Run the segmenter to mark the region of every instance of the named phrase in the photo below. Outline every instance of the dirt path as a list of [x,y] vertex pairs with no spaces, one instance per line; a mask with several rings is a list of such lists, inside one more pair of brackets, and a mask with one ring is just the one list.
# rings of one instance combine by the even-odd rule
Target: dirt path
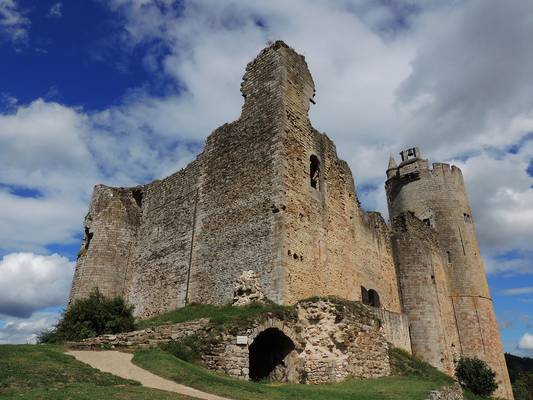
[[149,372],[139,367],[132,363],[133,354],[124,353],[116,351],[69,351],[65,353],[73,356],[78,360],[104,372],[107,372],[120,377],[133,380],[140,382],[143,386],[173,392],[200,399],[209,400],[231,400],[222,397],[200,391],[163,378]]

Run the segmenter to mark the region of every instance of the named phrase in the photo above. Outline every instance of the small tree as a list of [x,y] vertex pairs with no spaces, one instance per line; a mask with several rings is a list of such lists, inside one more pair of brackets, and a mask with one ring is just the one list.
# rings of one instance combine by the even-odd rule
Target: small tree
[[533,400],[533,372],[521,372],[513,385],[513,389],[514,395],[516,400]]
[[498,386],[495,380],[495,372],[490,369],[485,362],[476,358],[461,358],[458,363],[455,370],[455,375],[462,386],[467,388],[473,393],[480,396],[489,396],[495,391]]
[[78,341],[86,338],[93,337],[103,334],[110,334],[122,332],[132,331],[134,327],[133,307],[127,306],[122,298],[118,297],[111,299],[105,298],[97,288],[87,298],[76,300],[65,310],[61,318],[53,330],[47,331],[41,333],[38,339],[39,343],[58,343],[66,341]]

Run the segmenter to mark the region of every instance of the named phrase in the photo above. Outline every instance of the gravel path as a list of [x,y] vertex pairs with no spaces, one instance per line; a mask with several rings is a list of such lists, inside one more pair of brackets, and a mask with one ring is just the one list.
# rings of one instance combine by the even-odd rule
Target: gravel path
[[66,354],[74,356],[78,360],[104,372],[107,372],[120,377],[133,380],[140,382],[143,386],[177,393],[195,398],[207,400],[231,400],[222,397],[200,391],[196,389],[173,382],[151,373],[139,367],[132,363],[133,354],[124,353],[116,351],[68,351]]

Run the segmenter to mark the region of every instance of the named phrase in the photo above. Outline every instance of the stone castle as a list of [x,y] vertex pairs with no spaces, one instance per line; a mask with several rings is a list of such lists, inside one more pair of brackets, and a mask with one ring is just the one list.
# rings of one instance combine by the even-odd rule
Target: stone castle
[[311,126],[307,113],[315,95],[314,83],[304,58],[279,40],[266,48],[247,66],[241,87],[245,100],[240,118],[215,130],[207,139],[202,153],[185,168],[164,179],[132,188],[95,187],[85,223],[85,236],[77,263],[70,299],[86,297],[96,286],[106,296],[121,296],[134,306],[137,317],[145,318],[192,303],[226,304],[232,302],[235,283],[244,272],[253,270],[266,298],[279,304],[290,304],[314,296],[334,296],[363,303],[400,317],[406,321],[404,347],[446,373],[453,374],[454,364],[461,356],[480,357],[496,372],[499,385],[496,395],[512,400],[512,392],[471,212],[460,168],[436,162],[430,166],[417,147],[402,151],[399,165],[392,156],[385,174],[390,224],[377,212],[366,212],[360,207],[351,171],[346,162],[338,158],[334,142]]

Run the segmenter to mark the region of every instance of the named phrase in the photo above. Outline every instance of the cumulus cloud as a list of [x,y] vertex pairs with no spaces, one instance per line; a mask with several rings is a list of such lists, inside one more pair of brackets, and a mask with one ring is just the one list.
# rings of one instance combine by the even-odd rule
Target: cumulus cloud
[[520,339],[518,344],[518,348],[524,350],[533,350],[533,334],[528,333],[526,332]]
[[3,257],[0,263],[0,314],[18,317],[28,317],[36,310],[47,307],[64,305],[67,300],[73,274],[73,263],[66,258],[55,254],[48,256],[36,255],[32,253],[13,253]]
[[[0,158],[3,164],[0,174],[0,201],[3,205],[0,211],[0,249],[5,252],[25,250],[42,252],[47,244],[73,242],[79,234],[84,214],[87,209],[92,187],[99,182],[121,186],[134,185],[165,175],[183,166],[192,159],[195,149],[176,138],[165,138],[165,132],[159,135],[138,118],[136,111],[150,119],[134,106],[107,110],[96,113],[88,113],[80,109],[38,99],[29,104],[20,105],[11,113],[0,114]],[[39,195],[33,196],[19,196],[13,188],[28,188]]]
[[[533,62],[529,39],[533,34],[527,21],[533,16],[533,4],[517,1],[506,3],[476,0],[456,3],[401,1],[383,5],[365,1],[315,2],[293,1],[247,2],[236,0],[222,2],[206,0],[184,3],[182,9],[174,9],[171,4],[117,0],[109,4],[123,18],[125,42],[134,47],[156,41],[161,44],[147,54],[146,65],[171,77],[184,91],[178,96],[154,100],[143,97],[116,112],[139,127],[146,115],[150,115],[148,125],[155,131],[192,140],[203,138],[217,125],[235,118],[242,103],[238,89],[243,67],[267,41],[281,38],[305,55],[317,86],[316,105],[311,108],[310,117],[315,127],[328,133],[352,168],[364,207],[387,213],[383,182],[388,155],[418,144],[430,160],[454,162],[463,169],[488,273],[497,274],[533,273],[529,248],[533,240],[533,179],[526,171],[533,156],[532,142],[525,139],[533,129],[533,92],[529,77]],[[518,255],[511,259],[502,256],[512,250]],[[522,143],[516,151],[509,151],[517,143]]]
[[[503,5],[496,1],[476,0],[450,3],[417,1],[375,2],[365,0],[252,2],[240,0],[219,1],[213,0],[185,1],[179,8],[171,1],[112,0],[104,3],[117,15],[124,50],[143,51],[145,67],[155,76],[161,76],[171,83],[162,96],[155,96],[143,88],[133,88],[117,106],[92,112],[42,100],[19,106],[14,113],[0,115],[0,155],[6,167],[0,170],[0,183],[35,188],[43,195],[38,198],[21,198],[8,189],[0,189],[0,195],[7,208],[0,212],[0,242],[5,250],[38,249],[48,243],[70,240],[79,232],[92,184],[99,182],[123,186],[133,185],[166,175],[191,161],[206,136],[217,126],[238,117],[242,103],[239,85],[245,66],[269,40],[282,39],[305,55],[317,86],[317,104],[311,108],[311,120],[316,127],[325,132],[337,143],[339,154],[351,164],[364,208],[387,211],[383,183],[389,153],[396,153],[405,146],[420,145],[424,155],[435,161],[454,161],[463,169],[489,271],[496,273],[512,271],[530,272],[525,255],[533,239],[533,193],[531,178],[526,172],[533,150],[528,140],[510,154],[509,149],[533,130],[533,93],[529,71],[533,63],[533,51],[528,43],[533,5],[513,0]],[[523,257],[502,262],[500,254],[517,249]]]
[[36,343],[38,334],[53,327],[58,321],[60,314],[51,312],[38,312],[33,314],[30,318],[23,319],[17,318],[4,317],[0,315],[0,344],[32,344]]
[[30,20],[24,16],[17,4],[16,0],[2,0],[0,3],[0,41],[3,39],[11,42],[14,44],[21,44],[28,40],[28,32],[30,25]]

